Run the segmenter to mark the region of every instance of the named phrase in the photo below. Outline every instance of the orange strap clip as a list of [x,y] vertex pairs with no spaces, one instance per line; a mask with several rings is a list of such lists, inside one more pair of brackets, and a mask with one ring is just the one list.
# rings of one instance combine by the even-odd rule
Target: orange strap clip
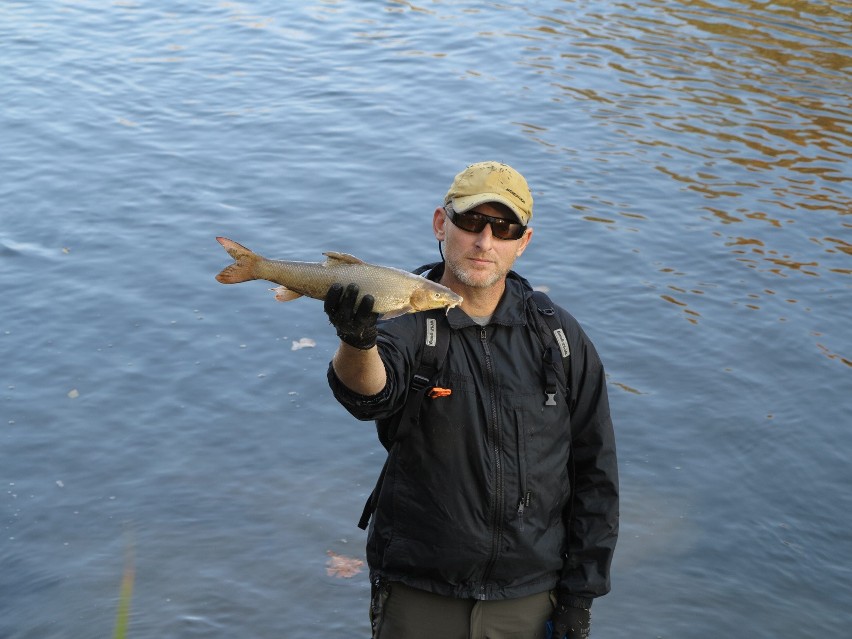
[[433,387],[428,394],[428,398],[433,399],[448,396],[452,394],[452,390],[447,388]]

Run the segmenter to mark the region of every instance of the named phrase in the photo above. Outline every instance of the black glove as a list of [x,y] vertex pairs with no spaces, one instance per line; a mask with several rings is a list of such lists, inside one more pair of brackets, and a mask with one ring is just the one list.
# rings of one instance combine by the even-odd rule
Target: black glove
[[372,295],[364,295],[360,303],[355,307],[359,292],[359,287],[355,284],[350,284],[344,289],[342,285],[335,283],[330,288],[326,295],[324,303],[324,309],[328,316],[331,323],[336,329],[338,337],[346,344],[362,350],[368,350],[376,344],[377,332],[376,324],[379,314],[373,312],[374,300]]
[[589,600],[574,596],[564,592],[557,592],[557,603],[554,609],[550,622],[553,628],[552,639],[585,639],[589,638],[591,621],[590,608],[591,604]]

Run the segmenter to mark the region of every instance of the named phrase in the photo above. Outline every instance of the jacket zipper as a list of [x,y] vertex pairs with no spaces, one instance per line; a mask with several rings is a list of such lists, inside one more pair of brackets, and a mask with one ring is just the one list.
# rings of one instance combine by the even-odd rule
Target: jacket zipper
[[504,495],[502,457],[502,445],[498,421],[497,404],[495,393],[495,383],[492,358],[487,340],[487,330],[483,326],[480,331],[480,338],[484,352],[490,404],[490,418],[488,427],[492,450],[494,455],[495,481],[494,512],[492,522],[492,544],[490,556],[483,574],[483,582],[480,588],[480,599],[487,599],[488,594],[486,585],[498,557],[500,542],[502,535],[503,507]]
[[519,531],[524,531],[524,517],[525,509],[530,506],[532,496],[531,493],[527,488],[526,445],[526,430],[525,423],[522,416],[518,415],[516,420],[517,428],[517,449],[520,484],[520,499],[517,512],[519,523]]

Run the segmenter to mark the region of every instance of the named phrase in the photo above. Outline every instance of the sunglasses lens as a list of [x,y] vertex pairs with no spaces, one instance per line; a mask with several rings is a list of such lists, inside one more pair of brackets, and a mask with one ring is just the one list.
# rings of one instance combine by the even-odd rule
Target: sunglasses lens
[[459,228],[471,232],[478,233],[482,231],[487,223],[486,219],[480,215],[463,213],[463,214],[456,213],[452,219]]
[[491,220],[491,230],[494,236],[500,239],[516,239],[521,236],[516,233],[518,229],[523,228],[518,224],[505,221],[497,221]]
[[506,240],[512,240],[519,239],[525,231],[526,227],[518,223],[511,222],[506,220],[476,213],[459,213],[449,210],[448,214],[451,220],[455,225],[463,230],[474,233],[479,233],[485,228],[486,224],[490,224],[492,234],[495,238]]

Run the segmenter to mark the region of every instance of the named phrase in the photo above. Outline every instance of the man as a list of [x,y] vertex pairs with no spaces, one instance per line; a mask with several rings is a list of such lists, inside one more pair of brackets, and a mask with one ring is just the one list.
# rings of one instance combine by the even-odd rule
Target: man
[[[441,206],[434,210],[433,229],[444,259],[425,275],[464,297],[461,306],[434,315],[433,331],[425,343],[448,336],[447,355],[431,382],[432,390],[413,411],[405,407],[415,393],[411,386],[423,358],[423,313],[409,314],[377,325],[370,295],[357,304],[358,287],[332,287],[324,307],[341,340],[329,369],[329,383],[336,397],[357,419],[376,419],[380,438],[390,455],[367,509],[374,511],[368,532],[367,555],[373,589],[371,616],[374,639],[529,639],[589,637],[591,600],[610,590],[609,570],[618,530],[618,485],[614,437],[609,412],[603,367],[591,342],[571,315],[559,307],[553,307],[566,339],[562,353],[571,365],[550,361],[529,305],[529,283],[510,269],[531,242],[532,197],[526,181],[515,169],[495,161],[471,165],[456,176]],[[546,376],[561,374],[560,387],[542,391]]]

